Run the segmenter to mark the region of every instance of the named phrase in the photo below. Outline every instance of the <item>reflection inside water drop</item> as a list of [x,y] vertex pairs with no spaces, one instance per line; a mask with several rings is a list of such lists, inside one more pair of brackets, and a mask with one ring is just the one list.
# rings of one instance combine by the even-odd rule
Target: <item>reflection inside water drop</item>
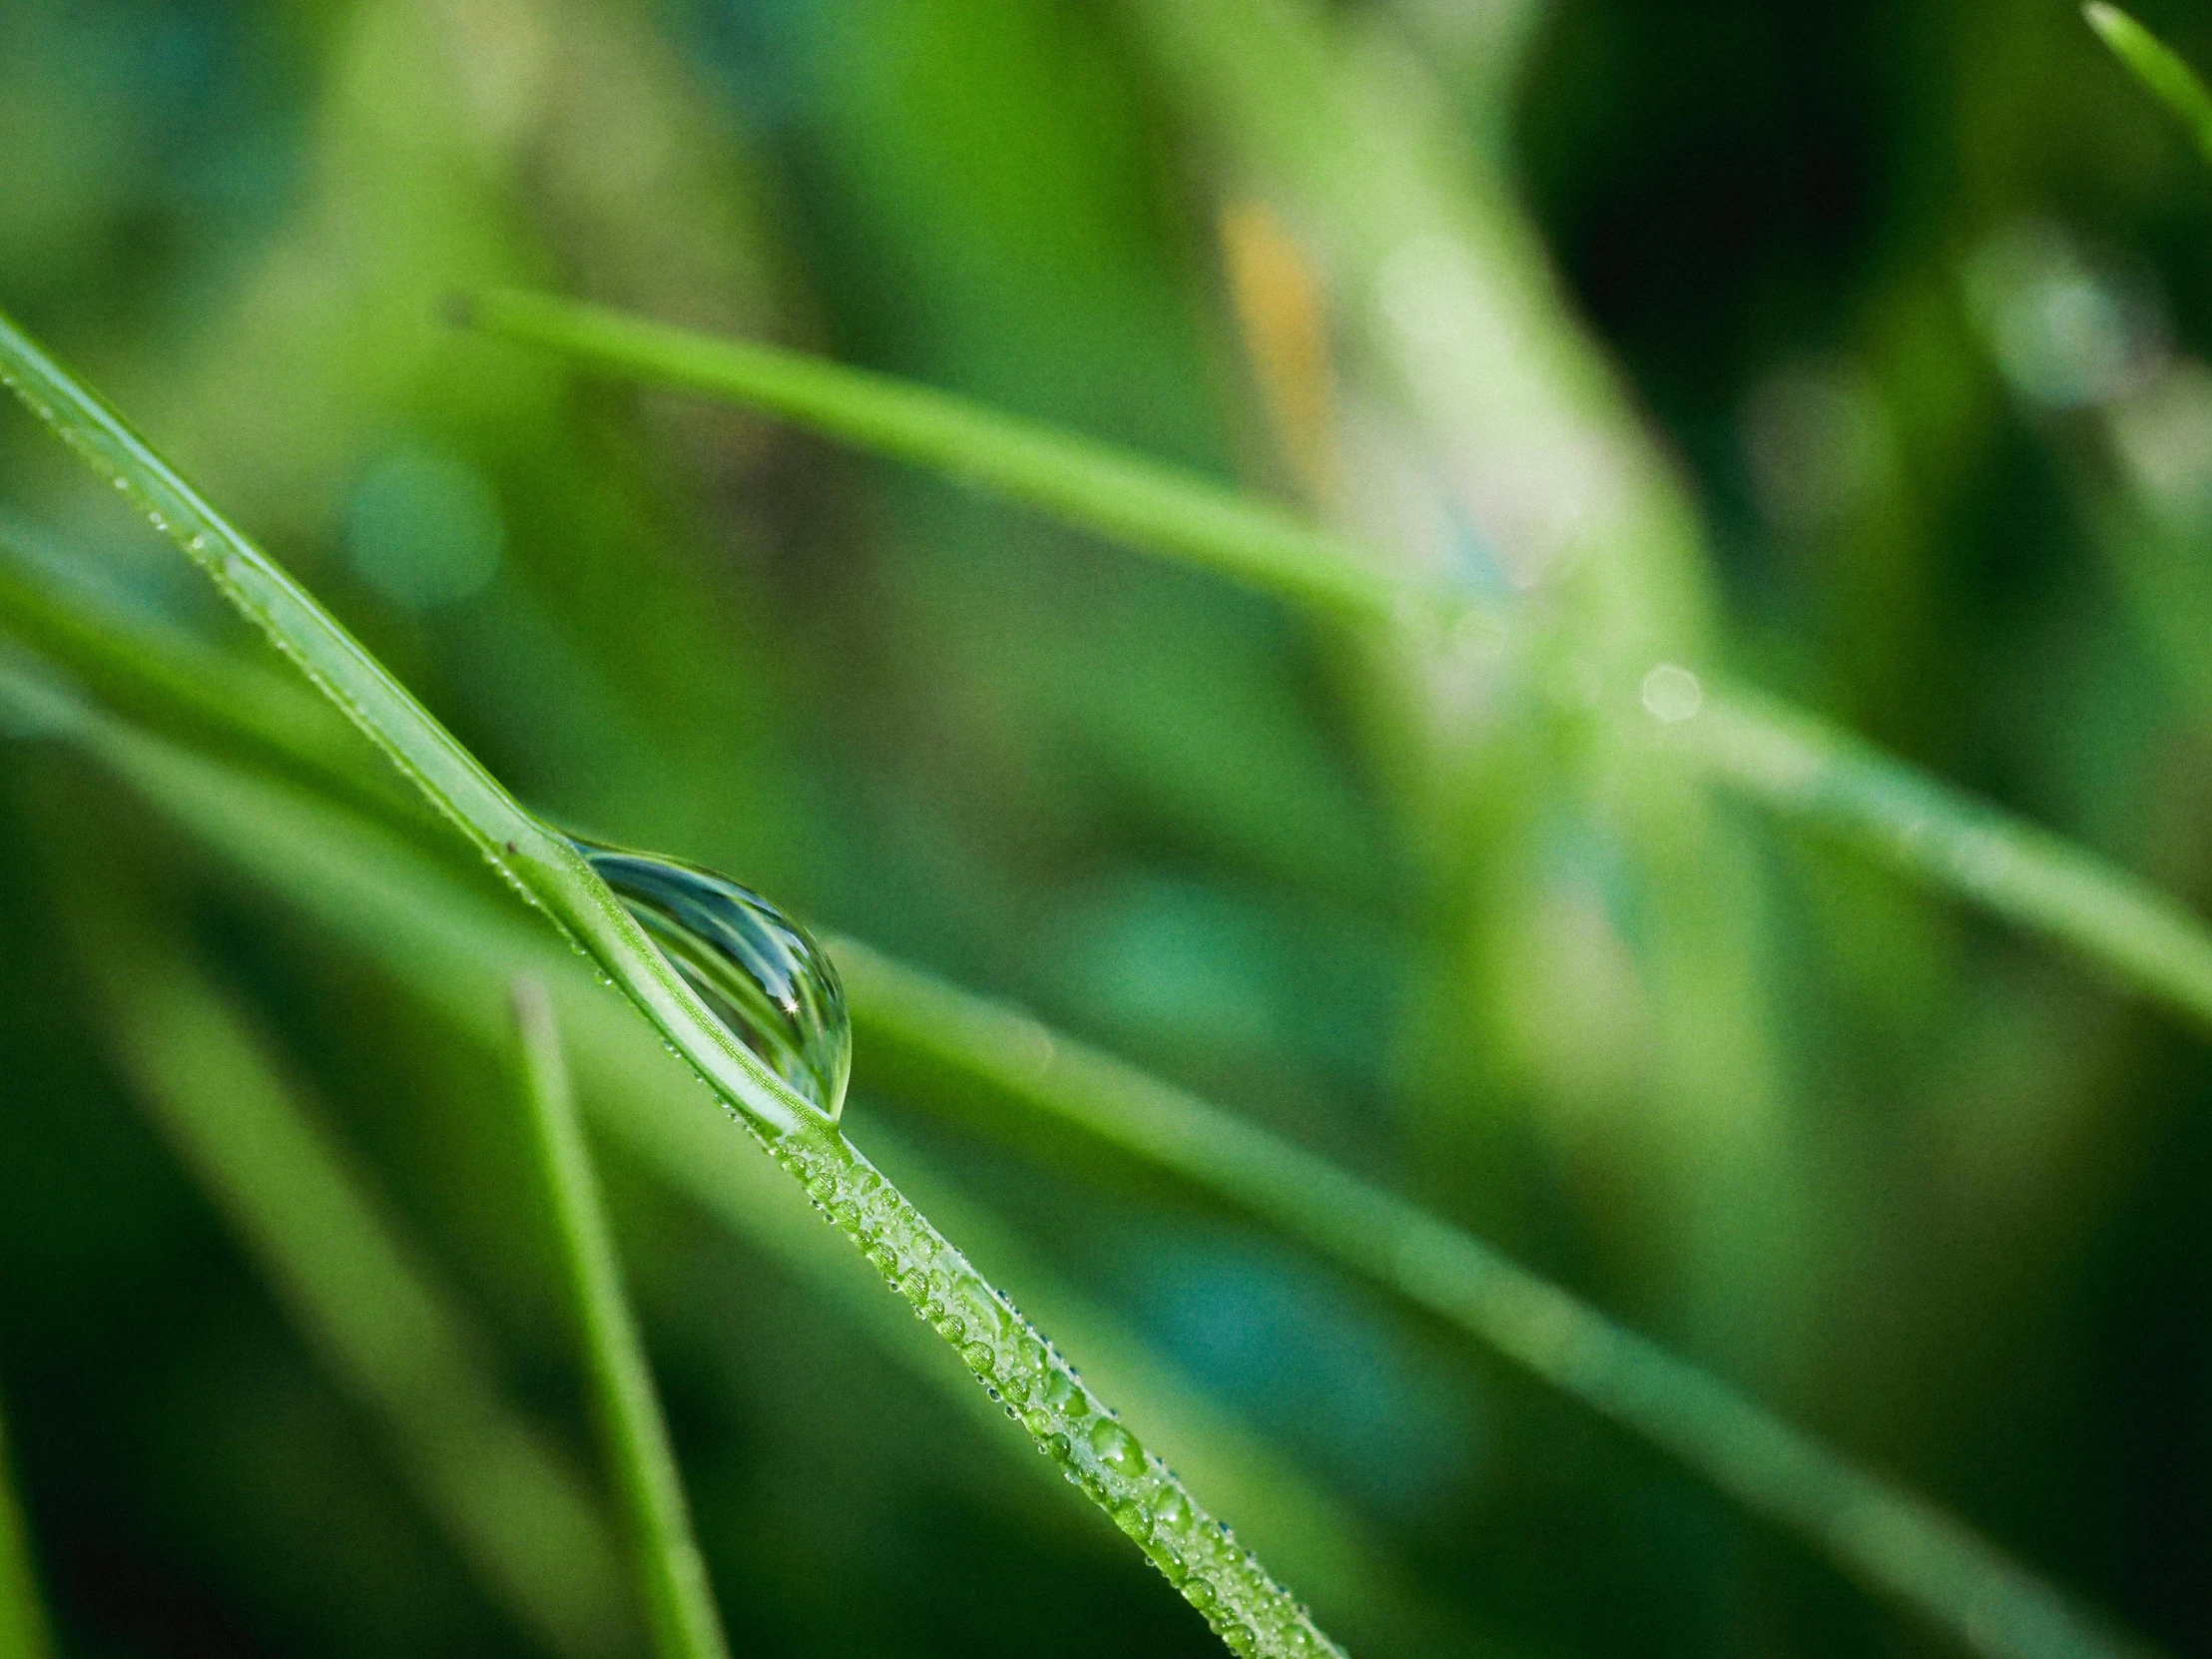
[[829,955],[803,928],[755,891],[714,872],[677,861],[574,839],[574,843],[696,992],[738,1037],[781,1077],[832,1118],[839,1113],[849,1070],[850,1032],[842,990]]

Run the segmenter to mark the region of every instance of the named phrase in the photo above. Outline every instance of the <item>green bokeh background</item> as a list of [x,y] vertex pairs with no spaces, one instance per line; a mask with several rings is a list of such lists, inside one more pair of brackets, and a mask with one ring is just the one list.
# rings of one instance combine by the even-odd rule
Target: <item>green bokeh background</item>
[[[1453,450],[1358,345],[1339,227],[1250,164],[1232,99],[1154,7],[1008,0],[384,0],[292,5],[0,3],[0,302],[83,371],[328,605],[524,799],[583,829],[714,864],[826,924],[1032,1011],[1420,1200],[1969,1519],[2049,1577],[2181,1655],[2212,1642],[2212,1074],[2203,1039],[2055,954],[1740,806],[1687,829],[1594,806],[1575,751],[1503,669],[1451,673],[930,479],[693,400],[614,387],[440,323],[454,290],[509,281],[830,353],[1187,462],[1509,588],[1492,530],[1455,490]],[[1550,249],[1568,309],[1616,359],[1709,530],[1698,571],[1723,621],[1708,655],[2205,904],[2212,893],[2212,175],[2065,4],[1372,0],[1328,15],[1348,64],[1382,56],[1424,112],[1443,177],[1511,180]],[[590,1439],[500,1056],[457,1039],[386,975],[52,745],[0,744],[0,1399],[58,1644],[69,1654],[537,1652],[465,1565],[127,1086],[86,958],[137,927],[188,940],[462,1309],[507,1396],[583,1463]],[[1140,1181],[947,1126],[872,1086],[863,1047],[847,1122],[893,1174],[977,1211],[1342,1507],[1388,1573],[1316,1609],[1364,1652],[1839,1654],[1954,1651],[1660,1456],[1280,1241]],[[611,1155],[619,1228],[723,1610],[740,1653],[1208,1653],[1201,1621],[1003,1425],[965,1412],[840,1306]],[[244,657],[259,653],[189,569],[14,410],[0,411],[0,511],[12,536]],[[1258,205],[1329,306],[1326,436],[1284,426],[1221,231]],[[1727,934],[1669,923],[1671,893],[1703,880],[1732,895]],[[2177,3],[2142,16],[2201,64],[2212,25]]]

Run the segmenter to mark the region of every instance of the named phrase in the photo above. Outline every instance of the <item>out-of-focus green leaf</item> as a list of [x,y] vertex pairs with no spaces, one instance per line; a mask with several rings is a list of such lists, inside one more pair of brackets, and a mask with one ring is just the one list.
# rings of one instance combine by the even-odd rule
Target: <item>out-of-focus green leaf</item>
[[52,1649],[32,1563],[30,1538],[11,1478],[4,1421],[0,1423],[0,1659],[47,1659]]
[[2093,0],[2082,9],[2089,24],[2114,54],[2179,121],[2208,163],[2212,163],[2212,97],[2199,76],[2180,56],[2127,13],[2103,0]]
[[576,1324],[580,1332],[605,1458],[628,1513],[637,1575],[660,1659],[727,1659],[728,1650],[639,1331],[628,1303],[595,1169],[577,1112],[552,1004],[539,980],[517,979],[513,995],[521,1052],[521,1072],[541,1177],[550,1196]]
[[403,1476],[501,1604],[553,1652],[576,1659],[620,1653],[634,1628],[614,1543],[595,1501],[573,1467],[506,1403],[446,1292],[417,1260],[362,1177],[305,1108],[242,1010],[190,964],[178,942],[93,901],[78,907],[85,968],[95,984],[118,1063],[165,1139],[202,1186],[342,1388],[376,1418]]

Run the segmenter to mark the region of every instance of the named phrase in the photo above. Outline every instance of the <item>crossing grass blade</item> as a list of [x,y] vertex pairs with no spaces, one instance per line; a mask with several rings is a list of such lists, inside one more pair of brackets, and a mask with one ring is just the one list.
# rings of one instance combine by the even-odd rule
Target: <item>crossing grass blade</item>
[[635,1319],[629,1307],[593,1161],[576,1108],[552,1003],[541,981],[523,976],[512,987],[523,1086],[539,1173],[552,1207],[575,1322],[581,1338],[605,1460],[619,1490],[630,1526],[635,1571],[660,1659],[728,1659],[728,1649]]

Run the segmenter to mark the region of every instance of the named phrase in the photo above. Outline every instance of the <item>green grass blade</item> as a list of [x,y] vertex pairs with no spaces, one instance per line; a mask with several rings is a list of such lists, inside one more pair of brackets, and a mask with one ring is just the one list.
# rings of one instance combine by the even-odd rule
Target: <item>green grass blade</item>
[[501,1605],[553,1652],[578,1659],[621,1653],[633,1628],[613,1540],[584,1483],[556,1450],[512,1411],[476,1354],[448,1296],[402,1242],[377,1197],[303,1106],[244,1014],[189,963],[176,943],[100,907],[89,891],[73,911],[86,936],[85,960],[120,1067],[166,1141],[199,1182],[335,1380],[379,1424],[403,1477]]
[[1744,1506],[1807,1538],[1864,1585],[1903,1602],[1990,1659],[2083,1659],[2143,1651],[2114,1637],[1956,1520],[1801,1433],[1712,1376],[1626,1329],[1476,1239],[1255,1126],[1007,1009],[949,987],[842,938],[835,944],[874,1086],[968,1116],[994,1102],[1015,1117],[1070,1131],[1224,1202],[1439,1317],[1583,1403],[1669,1451]]
[[4,1420],[0,1420],[0,1659],[48,1659],[53,1649],[32,1563],[29,1533],[13,1488]]
[[2121,984],[2138,989],[2212,1031],[2212,935],[2201,918],[2176,900],[2079,847],[1905,767],[1851,735],[1770,699],[1738,691],[1709,695],[1696,716],[1667,729],[1704,770],[1725,786],[1817,830],[1840,834],[1892,864],[1925,874],[1939,885],[2062,944]]
[[0,625],[51,659],[69,663],[78,678],[121,712],[157,725],[187,729],[308,775],[314,781],[345,796],[360,794],[373,759],[330,709],[292,679],[216,650],[185,631],[136,615],[80,578],[56,556],[37,551],[25,535],[0,522]]
[[1301,1603],[1216,1521],[994,1287],[839,1133],[833,1121],[783,1082],[713,1015],[567,839],[526,811],[313,599],[225,520],[108,407],[5,318],[0,318],[0,375],[79,456],[139,505],[397,765],[516,888],[546,911],[636,1005],[886,1280],[961,1356],[981,1383],[1017,1403],[1023,1429],[1061,1463],[1070,1481],[1110,1516],[1234,1650],[1242,1654],[1299,1655],[1337,1650]]
[[633,1534],[635,1566],[660,1659],[728,1659],[728,1649],[640,1337],[628,1303],[590,1152],[579,1119],[550,999],[541,981],[522,977],[512,989],[524,1085],[539,1173],[551,1202],[576,1323],[581,1334],[605,1457],[624,1502]]
[[[2202,920],[2125,871],[1764,697],[1707,681],[1698,712],[1668,728],[1680,755],[1732,789],[1787,816],[1840,831],[1915,879],[1972,902],[2088,956],[2119,981],[2212,1029],[2212,937]],[[775,348],[724,342],[553,299],[500,293],[479,299],[475,318],[487,330],[547,346],[608,371],[725,396],[905,459],[989,481],[1003,493],[1160,555],[1235,574],[1301,604],[1311,597],[1304,582],[1277,581],[1238,517],[1182,512],[1179,491],[1229,492],[1124,457],[1111,474],[1123,489],[1155,491],[1150,507],[1120,503],[1111,514],[1090,509],[1090,490],[1046,475],[1047,460],[1078,470],[1096,467],[1107,446],[1058,437],[1036,424]],[[1431,583],[1379,571],[1370,553],[1317,527],[1307,545],[1380,585],[1374,612],[1391,615],[1473,614],[1471,602]],[[1625,721],[1645,722],[1632,688],[1618,688],[1606,706]],[[808,397],[786,396],[775,390],[787,379],[808,386]],[[1198,554],[1189,545],[1200,532],[1218,539]],[[1172,520],[1174,537],[1148,528]],[[893,411],[869,415],[879,398]],[[1816,775],[1838,787],[1809,787]]]
[[2119,7],[2093,0],[2082,9],[2086,21],[2123,65],[2179,120],[2206,161],[2212,164],[2212,96],[2194,70],[2176,53]]
[[[1388,580],[1373,553],[1348,557],[1342,538],[1194,472],[1036,422],[1015,419],[968,400],[774,346],[669,327],[607,309],[525,292],[493,290],[470,296],[464,313],[473,325],[494,335],[553,348],[602,370],[736,401],[847,443],[915,462],[1123,542],[1355,620],[1384,621],[1425,601]],[[1449,594],[1424,597],[1447,615],[1465,607]]]

